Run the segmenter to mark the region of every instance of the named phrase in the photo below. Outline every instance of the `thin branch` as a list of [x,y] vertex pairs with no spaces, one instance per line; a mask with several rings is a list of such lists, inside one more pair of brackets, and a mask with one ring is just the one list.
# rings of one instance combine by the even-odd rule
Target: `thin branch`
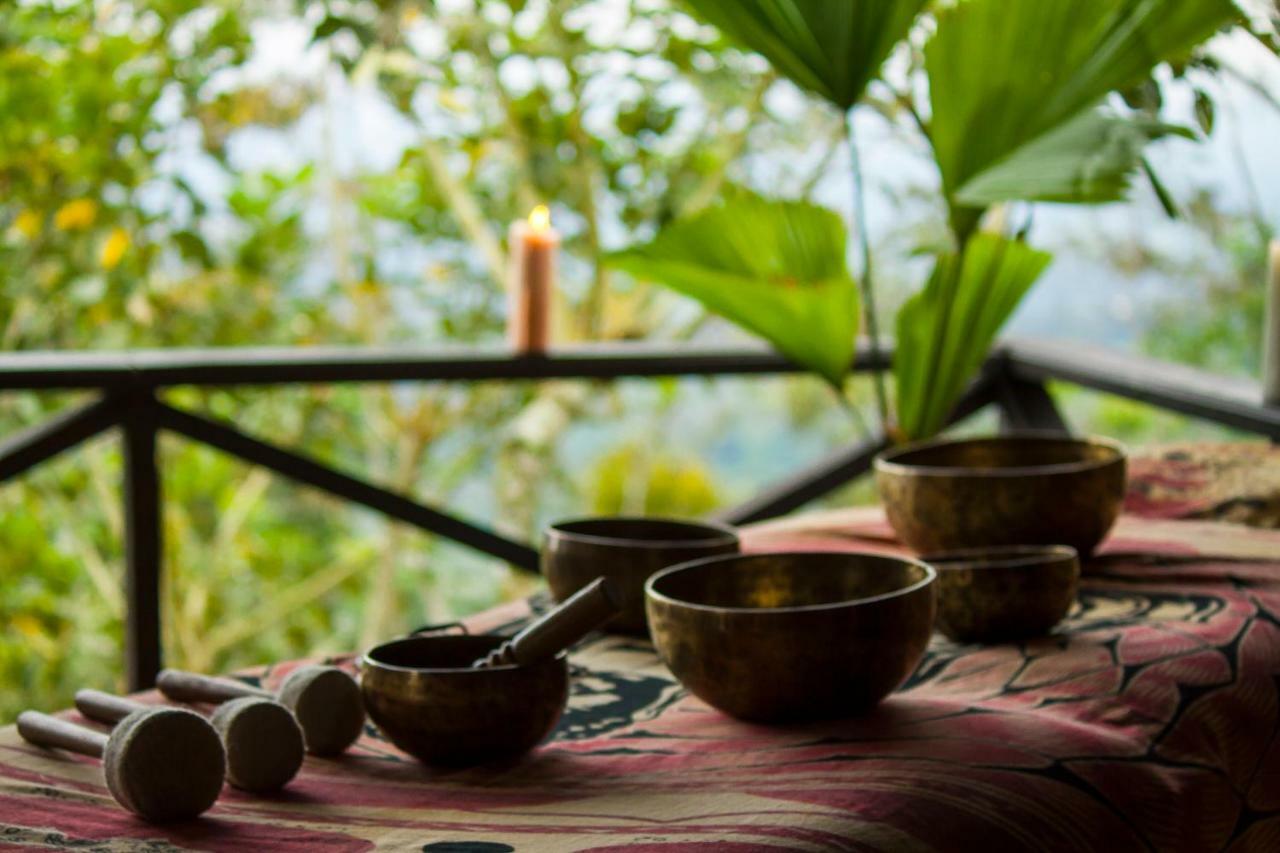
[[[605,306],[610,280],[610,270],[602,261],[600,215],[597,200],[597,193],[605,179],[599,161],[594,154],[591,137],[582,126],[582,112],[584,101],[584,84],[580,73],[573,62],[566,60],[564,64],[568,75],[567,89],[572,96],[575,109],[566,119],[566,135],[578,153],[571,172],[579,176],[578,194],[581,214],[586,224],[585,237],[589,254],[593,261],[592,279],[583,307],[582,325],[584,337],[590,340],[598,338],[603,325]],[[553,6],[549,11],[548,24],[556,40],[568,48],[571,37],[563,25],[562,10]]]
[[[865,188],[854,128],[854,113],[851,108],[846,115],[846,130],[851,160],[853,196],[854,229],[857,233],[862,259],[862,284],[864,316],[870,347],[871,359],[878,361],[881,351],[869,233],[865,202]],[[882,429],[885,435],[890,435],[890,420],[887,394],[883,371],[874,371],[873,382]]]
[[266,603],[243,618],[213,626],[205,637],[204,646],[209,659],[241,641],[262,632],[263,626],[277,623],[286,615],[312,603],[351,577],[367,570],[367,561],[362,554],[309,575],[301,581],[272,594]]
[[1253,179],[1253,173],[1248,160],[1248,155],[1244,145],[1244,137],[1238,111],[1230,98],[1226,98],[1226,107],[1229,111],[1231,120],[1231,146],[1250,207],[1250,217],[1261,241],[1265,243],[1270,239],[1271,233],[1267,222],[1264,203],[1257,190],[1257,185]]
[[507,263],[500,241],[493,231],[472,194],[458,181],[450,170],[443,153],[435,141],[424,135],[421,141],[421,149],[426,163],[438,188],[448,203],[460,227],[480,253],[491,276],[500,288],[505,288],[507,280]]
[[825,151],[809,176],[802,182],[798,196],[805,199],[811,198],[816,187],[826,175],[836,154],[845,145],[845,130],[843,121],[832,128]]
[[[839,386],[834,384],[830,385],[839,404],[858,429],[863,439],[871,438],[872,433],[869,425],[859,409],[848,397],[846,391],[847,381]],[[881,371],[875,371],[877,375]]]
[[677,214],[682,216],[697,212],[713,202],[725,183],[728,169],[744,151],[751,132],[756,127],[763,108],[765,94],[777,79],[776,74],[769,72],[761,77],[746,104],[748,119],[739,130],[727,136],[724,143],[724,155],[715,169],[704,176],[695,189],[688,195]]

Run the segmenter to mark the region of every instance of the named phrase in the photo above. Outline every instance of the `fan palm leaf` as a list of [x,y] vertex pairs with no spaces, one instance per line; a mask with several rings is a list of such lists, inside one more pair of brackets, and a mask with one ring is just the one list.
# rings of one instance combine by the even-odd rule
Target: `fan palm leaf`
[[[961,0],[937,12],[937,29],[925,48],[925,66],[929,80],[932,111],[930,134],[944,187],[962,238],[976,221],[976,214],[960,196],[960,191],[988,170],[1012,157],[1016,152],[1096,106],[1107,93],[1137,82],[1161,62],[1181,57],[1239,14],[1231,0]],[[1089,133],[1078,133],[1043,144],[1038,152],[1051,158],[1055,172],[1088,173],[1089,166],[1064,167],[1064,157],[1073,152],[1081,160],[1094,156]],[[1097,200],[1104,197],[1096,188],[1116,183],[1110,179],[1102,183],[1083,182],[1083,197],[1059,196],[1059,200]],[[1030,172],[1035,162],[1024,156],[1018,166],[1021,173]],[[1130,170],[1140,162],[1127,156],[1109,165],[1127,162]],[[1114,153],[1131,154],[1130,146],[1119,146]],[[1101,118],[1093,120],[1092,131],[1103,127]]]
[[858,307],[857,289],[847,270],[845,228],[837,213],[808,203],[775,201],[740,193],[730,200],[669,224],[653,241],[615,254],[606,261],[639,279],[659,282],[701,302],[705,307],[769,341],[780,352],[839,387],[852,364],[857,327]]
[[863,92],[895,45],[901,41],[928,0],[685,0],[686,5],[698,16],[720,29],[727,37],[764,56],[778,72],[802,88],[814,92],[842,110],[849,110],[861,97]]
[[940,254],[926,287],[903,306],[897,317],[897,348],[893,362],[898,395],[898,428],[905,438],[920,438],[935,434],[945,425],[948,414],[971,376],[978,370],[1001,327],[1050,261],[1050,254],[1033,249],[1022,242],[980,232],[968,240],[962,253]]
[[960,204],[976,208],[1010,200],[1021,200],[1078,203],[1102,203],[1122,198],[1135,171],[1141,163],[1145,145],[1153,139],[1172,134],[1194,138],[1194,134],[1183,128],[1148,120],[1119,117],[1096,110],[1086,110],[1067,122],[1024,145],[1002,160],[969,180],[955,192],[955,200]]

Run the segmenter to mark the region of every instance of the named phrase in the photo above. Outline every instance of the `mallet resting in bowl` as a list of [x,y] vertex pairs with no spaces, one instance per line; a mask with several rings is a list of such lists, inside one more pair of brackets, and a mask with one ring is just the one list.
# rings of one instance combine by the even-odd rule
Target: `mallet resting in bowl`
[[621,597],[615,582],[605,577],[599,577],[484,657],[475,661],[471,666],[480,668],[502,665],[525,665],[553,657],[572,646],[621,610]]
[[362,733],[365,715],[359,688],[352,677],[337,667],[325,666],[306,666],[289,673],[277,694],[236,681],[167,669],[157,676],[157,687],[167,697],[176,701],[218,703],[245,697],[276,699],[293,713],[302,730],[307,751],[322,756],[339,754],[349,747]]
[[[288,710],[274,701],[257,697],[241,697],[222,704],[210,717],[210,722],[222,740],[227,758],[226,780],[233,786],[252,793],[268,793],[278,790],[292,780],[302,766],[304,755],[303,735],[298,723]],[[86,689],[76,692],[75,707],[86,717],[108,723],[118,722],[132,713],[149,708],[141,703],[99,691]]]
[[191,711],[174,708],[144,708],[124,717],[108,735],[35,711],[22,712],[16,723],[20,735],[31,744],[64,749],[102,759],[105,782],[110,793],[123,807],[149,821],[160,823],[194,818],[211,808],[222,788],[226,765],[224,749],[216,731],[204,718]]
[[618,613],[618,599],[609,583],[596,583],[587,587],[513,637],[461,634],[416,635],[383,644],[367,652],[361,663],[361,686],[370,718],[395,746],[429,764],[459,766],[511,759],[532,749],[552,731],[568,700],[569,671],[565,650]]

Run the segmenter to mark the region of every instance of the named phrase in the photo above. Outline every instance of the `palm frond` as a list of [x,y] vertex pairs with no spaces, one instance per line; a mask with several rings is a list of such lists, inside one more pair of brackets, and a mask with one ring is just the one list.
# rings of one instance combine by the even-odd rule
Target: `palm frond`
[[777,350],[838,386],[851,367],[857,330],[858,296],[845,261],[846,240],[843,222],[834,212],[812,204],[769,200],[743,193],[728,201],[668,225],[652,242],[611,255],[606,262],[640,279],[661,283],[695,299],[714,312],[768,340]]
[[844,111],[854,106],[894,46],[901,41],[928,0],[685,0],[686,5],[698,16],[719,28],[726,36],[767,58],[776,70],[801,87],[819,95]]
[[1183,128],[1139,118],[1120,117],[1095,110],[1087,110],[1040,137],[1014,150],[1012,154],[970,179],[954,193],[954,198],[961,205],[982,207],[1008,200],[1090,203],[1115,201],[1123,197],[1136,170],[1141,166],[1144,147],[1150,140],[1172,134],[1194,138],[1194,134]]
[[[925,63],[930,85],[932,112],[930,135],[949,201],[963,208],[956,193],[985,171],[1094,106],[1109,92],[1135,83],[1162,61],[1179,58],[1239,15],[1231,0],[961,0],[937,12],[937,30],[925,48]],[[1040,149],[1060,158],[1066,150],[1055,144]],[[1066,171],[1082,172],[1082,167],[1074,166]],[[1061,159],[1054,169],[1065,171]]]
[[963,254],[947,253],[940,255],[926,287],[907,302],[898,314],[894,367],[898,396],[898,427],[908,439],[935,435],[945,424],[947,416],[969,380],[979,368],[999,330],[1051,259],[1049,254],[1033,249],[1024,243],[981,232],[967,241]]

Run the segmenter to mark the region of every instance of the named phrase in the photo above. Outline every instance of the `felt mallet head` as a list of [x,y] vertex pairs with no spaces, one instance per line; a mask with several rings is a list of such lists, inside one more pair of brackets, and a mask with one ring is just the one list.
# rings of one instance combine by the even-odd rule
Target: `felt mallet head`
[[278,700],[292,711],[302,729],[307,751],[322,756],[339,754],[355,742],[363,730],[365,716],[362,698],[358,684],[348,673],[335,666],[303,666],[288,675],[278,691]]
[[149,821],[156,823],[191,819],[211,808],[222,788],[226,766],[223,745],[215,729],[202,717],[190,711],[173,708],[144,708],[126,715],[109,735],[38,712],[24,711],[17,720],[18,731],[28,742],[47,747],[57,747],[100,758],[107,788],[120,805]]
[[253,793],[269,793],[280,789],[295,777],[302,765],[304,757],[304,738],[301,728],[291,712],[281,704],[265,698],[243,697],[220,704],[209,720],[221,737],[227,755],[227,781],[235,787]]

